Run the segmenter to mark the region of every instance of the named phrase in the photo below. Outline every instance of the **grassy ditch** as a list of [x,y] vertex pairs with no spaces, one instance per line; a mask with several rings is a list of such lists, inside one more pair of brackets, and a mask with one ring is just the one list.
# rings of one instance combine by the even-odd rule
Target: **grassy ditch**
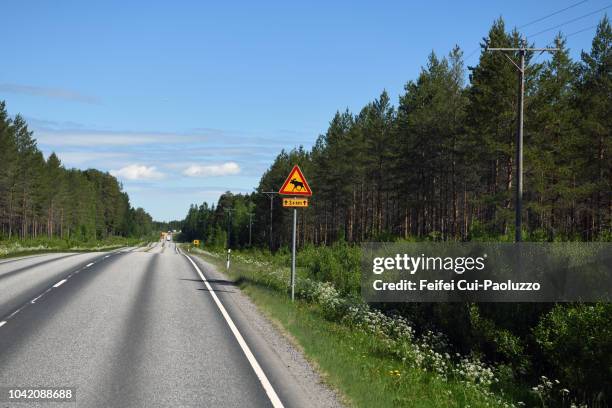
[[[506,401],[524,402],[526,406],[567,408],[576,407],[604,408],[612,405],[612,383],[609,379],[612,356],[612,303],[414,303],[364,304],[360,297],[361,247],[338,241],[330,246],[307,245],[301,249],[297,258],[298,274],[296,295],[301,299],[318,306],[319,313],[325,320],[367,333],[385,347],[385,355],[419,369],[436,373],[447,381],[463,381],[482,392],[505,396]],[[232,251],[233,272],[250,284],[273,289],[286,295],[289,278],[290,252],[283,248],[274,254],[254,248]]]
[[[439,339],[432,333],[417,338],[405,324],[395,323],[381,315],[355,306],[342,306],[338,292],[330,285],[309,281],[303,268],[299,272],[301,285],[297,289],[298,300],[292,304],[286,295],[287,269],[238,254],[233,257],[230,277],[238,281],[242,289],[258,306],[263,312],[276,321],[297,340],[308,358],[320,368],[327,383],[345,395],[349,405],[360,407],[501,407],[520,406],[496,388],[497,380],[490,369],[475,360],[456,358],[452,364],[450,356],[437,351]],[[216,265],[221,270],[225,270],[224,256],[191,249],[195,253]]]

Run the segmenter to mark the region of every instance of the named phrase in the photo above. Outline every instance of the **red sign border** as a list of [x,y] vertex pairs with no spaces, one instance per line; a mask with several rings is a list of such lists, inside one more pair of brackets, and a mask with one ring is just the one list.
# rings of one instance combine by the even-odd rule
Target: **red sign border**
[[[292,169],[280,190],[279,189],[279,194],[283,195],[287,195],[312,196],[312,192],[307,181],[298,165],[294,165],[293,169]],[[304,186],[307,191],[293,192],[283,192],[290,182],[292,176],[296,171],[300,177],[304,182]]]

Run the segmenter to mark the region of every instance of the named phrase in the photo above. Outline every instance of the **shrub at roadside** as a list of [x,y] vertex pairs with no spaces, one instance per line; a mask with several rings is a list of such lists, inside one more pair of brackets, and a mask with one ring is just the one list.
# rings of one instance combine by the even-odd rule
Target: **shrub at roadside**
[[541,348],[546,363],[562,383],[567,384],[571,390],[581,390],[581,400],[590,401],[592,406],[604,406],[605,398],[609,399],[612,394],[612,304],[607,303],[599,304],[582,304],[567,306],[558,305],[545,316],[534,330],[536,341]]
[[[391,357],[407,367],[421,370],[429,375],[434,375],[443,381],[461,385],[473,406],[510,407],[516,406],[495,387],[498,381],[494,367],[487,365],[474,356],[451,355],[446,337],[442,334],[430,331],[417,335],[407,318],[397,315],[391,315],[370,307],[354,295],[344,295],[331,283],[303,277],[296,282],[296,297],[320,306],[319,310],[326,319],[339,323],[370,336],[378,353]],[[233,262],[240,264],[245,268],[240,270],[239,276],[287,293],[288,289],[287,274],[272,263],[237,252],[232,255]],[[318,260],[328,259],[329,253],[323,252],[313,257]],[[216,254],[217,258],[221,260],[222,254]]]
[[[393,355],[405,363],[436,373],[445,378],[477,384],[483,395],[503,389],[512,389],[514,397],[541,406],[569,406],[573,402],[589,402],[589,406],[606,406],[611,395],[607,379],[610,374],[610,322],[612,311],[609,305],[585,306],[559,305],[551,312],[552,304],[403,304],[377,305],[377,309],[373,309],[359,299],[360,248],[341,242],[329,247],[308,246],[298,255],[299,277],[295,295],[313,303],[320,304],[327,318],[373,334],[379,338],[383,352]],[[287,291],[289,255],[285,250],[275,257],[264,251],[238,251],[232,254],[235,260],[256,267],[257,273],[251,271],[250,279],[282,291]],[[589,340],[580,342],[580,333],[591,333]]]
[[360,288],[360,282],[361,252],[359,248],[354,246],[349,245],[344,242],[340,241],[329,247],[324,247],[309,245],[302,249],[298,258],[298,265],[306,268],[314,279],[324,282],[333,282],[334,286],[341,292],[345,294],[355,294],[359,292]]

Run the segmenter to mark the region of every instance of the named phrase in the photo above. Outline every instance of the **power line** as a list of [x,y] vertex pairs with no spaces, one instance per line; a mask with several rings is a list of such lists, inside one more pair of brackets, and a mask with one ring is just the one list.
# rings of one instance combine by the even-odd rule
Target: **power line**
[[[583,0],[569,6],[544,16],[531,21],[516,28],[521,29],[523,28],[544,20],[548,18],[573,8],[584,3],[588,2],[590,0]],[[481,50],[480,46],[471,51],[465,56],[464,61],[468,61],[477,51]]]
[[574,22],[590,16],[598,13],[611,7],[612,7],[612,4],[610,4],[598,10],[597,10],[579,17],[572,19],[557,25],[549,28],[527,36],[529,38],[531,38],[546,32],[559,28],[563,26]]
[[[597,27],[597,25],[593,25],[580,30],[562,36],[566,39],[572,36],[592,29],[596,27]],[[534,63],[538,62],[543,53],[541,53],[533,60],[533,64]],[[546,46],[546,47],[550,47],[551,46],[555,43],[555,39],[552,39]]]
[[[563,12],[585,3],[590,0],[583,0],[544,16],[531,21],[516,28],[521,29],[542,21],[548,18],[559,14]],[[612,4],[601,9],[596,11],[561,24],[560,25],[532,35],[533,36],[540,34],[546,31],[549,31],[562,25],[568,24],[572,22],[596,13],[606,9],[612,6]],[[476,53],[482,49],[482,47],[478,46],[467,54],[464,58],[464,62],[468,62],[471,57]],[[595,25],[573,33],[566,35],[566,37],[586,31],[597,26]]]
[[481,50],[481,47],[479,46],[469,53],[464,59],[465,63],[466,62],[478,51]]
[[587,2],[589,0],[584,0],[579,2],[578,2],[560,10],[554,12],[543,17],[536,19],[525,24],[516,28],[521,29],[523,28],[531,25],[544,20],[548,18],[561,13],[565,11]]
[[[595,24],[577,31],[567,34],[561,34],[563,38],[567,39],[568,38],[574,35],[579,34],[586,31],[590,30],[597,27],[599,25]],[[545,46],[547,47],[551,46],[555,42],[556,38],[552,40]]]
[[584,32],[597,27],[597,25],[591,25],[593,26],[588,27],[572,33],[568,34],[565,36],[566,38],[574,35],[577,34]]

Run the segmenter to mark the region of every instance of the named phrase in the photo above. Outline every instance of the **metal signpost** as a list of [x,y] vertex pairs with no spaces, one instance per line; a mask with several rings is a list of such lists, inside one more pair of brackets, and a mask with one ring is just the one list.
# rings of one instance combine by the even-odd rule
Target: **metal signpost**
[[[297,207],[303,208],[308,206],[308,199],[294,197],[292,198],[283,198],[283,207],[293,208],[292,252],[291,277],[291,300],[294,301],[295,293],[296,261],[296,240],[297,218]],[[295,165],[278,193],[282,195],[303,196],[311,196],[312,192],[307,182],[298,165]]]

